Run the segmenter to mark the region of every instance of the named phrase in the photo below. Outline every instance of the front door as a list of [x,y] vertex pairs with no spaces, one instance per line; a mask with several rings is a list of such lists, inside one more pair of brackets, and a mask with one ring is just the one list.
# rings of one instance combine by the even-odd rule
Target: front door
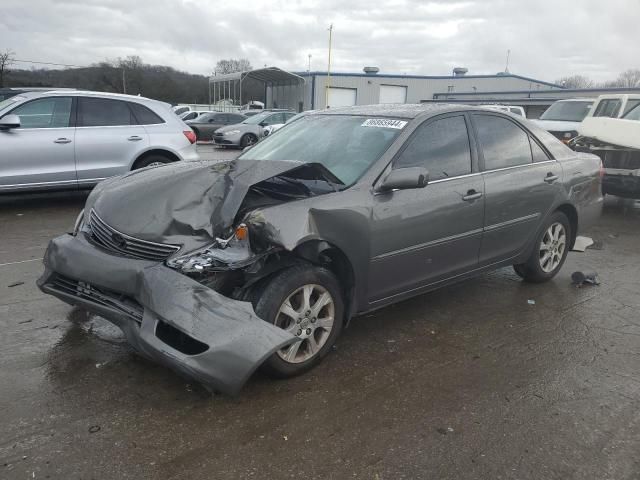
[[369,283],[370,303],[375,304],[474,269],[477,265],[482,235],[484,212],[484,185],[482,176],[476,172],[470,146],[467,122],[463,113],[429,119],[416,129],[392,164],[392,168],[421,166],[428,169],[430,180],[426,187],[375,194],[371,227],[371,258]]
[[137,125],[128,102],[124,101],[95,97],[78,97],[78,115],[76,137],[76,158],[78,177],[78,181],[81,186],[93,184],[102,179],[127,172],[135,158],[149,146],[149,137],[143,126]]
[[476,129],[485,185],[485,229],[480,256],[481,265],[491,264],[509,259],[521,253],[533,236],[553,205],[556,197],[561,194],[562,184],[562,168],[558,162],[550,158],[537,141],[513,120],[497,115],[473,113],[472,117]]
[[52,97],[34,100],[24,103],[7,113],[19,116],[21,123],[20,128],[0,131],[0,190],[44,188],[53,187],[77,186],[74,151],[75,128],[72,121],[72,108],[73,102],[71,97]]

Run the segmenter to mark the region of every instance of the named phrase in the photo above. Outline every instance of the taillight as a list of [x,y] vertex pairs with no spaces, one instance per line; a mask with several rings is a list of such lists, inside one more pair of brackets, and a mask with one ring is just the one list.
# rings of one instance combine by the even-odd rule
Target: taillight
[[192,144],[196,143],[197,137],[196,139],[196,134],[191,130],[183,131],[183,133],[189,141]]
[[605,170],[604,165],[602,160],[600,160],[600,164],[599,175],[601,180],[603,178],[605,174]]

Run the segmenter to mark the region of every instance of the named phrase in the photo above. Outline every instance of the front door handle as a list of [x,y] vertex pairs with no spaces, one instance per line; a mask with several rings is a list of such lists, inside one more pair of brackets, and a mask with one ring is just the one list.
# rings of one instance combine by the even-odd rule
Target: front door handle
[[71,143],[71,140],[67,138],[59,138],[55,140],[54,139],[54,143],[61,144],[66,144]]
[[482,197],[484,193],[480,192],[477,192],[477,191],[473,189],[468,191],[466,195],[462,197],[462,200],[468,202],[474,201]]
[[138,141],[142,140],[142,137],[138,136],[131,136],[126,140],[131,141]]
[[550,184],[558,180],[559,178],[559,177],[551,172],[548,172],[545,178],[544,179],[545,182]]

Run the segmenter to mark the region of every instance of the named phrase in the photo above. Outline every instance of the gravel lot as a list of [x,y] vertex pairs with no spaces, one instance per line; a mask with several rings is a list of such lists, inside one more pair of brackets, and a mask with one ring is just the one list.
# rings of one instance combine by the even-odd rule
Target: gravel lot
[[[589,233],[602,247],[572,254],[557,279],[544,285],[526,285],[508,268],[355,319],[339,341],[337,348],[314,372],[288,381],[274,381],[257,373],[237,399],[210,395],[166,369],[135,356],[118,331],[103,320],[39,292],[34,284],[43,269],[40,260],[49,239],[70,229],[87,195],[80,192],[0,197],[0,329],[0,479],[285,478],[450,479],[639,479],[640,467],[640,204],[608,197],[601,221]],[[574,270],[598,271],[603,285],[578,289],[569,284]],[[238,153],[200,147],[208,158],[228,158]]]

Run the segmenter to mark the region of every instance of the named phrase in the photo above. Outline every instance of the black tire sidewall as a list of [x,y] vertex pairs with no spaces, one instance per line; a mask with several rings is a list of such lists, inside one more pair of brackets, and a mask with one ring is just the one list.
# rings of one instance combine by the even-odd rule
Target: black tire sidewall
[[166,164],[171,163],[171,159],[168,158],[162,155],[153,154],[148,156],[147,156],[137,162],[133,168],[133,170],[144,168],[155,162],[161,162]]
[[[524,279],[533,282],[543,282],[551,279],[558,273],[563,266],[570,249],[570,242],[573,234],[570,222],[566,215],[559,210],[550,215],[537,237],[531,255],[525,264],[523,264],[525,271]],[[555,269],[550,272],[546,272],[540,267],[539,252],[540,243],[546,232],[551,225],[556,222],[562,224],[565,229],[567,241],[566,246],[559,264]]]
[[[247,133],[243,135],[241,139],[240,146],[243,148],[245,148],[250,145],[248,143],[249,138],[254,137],[256,140],[257,142],[257,138],[256,136],[250,133]],[[254,144],[256,143],[255,141]]]
[[338,279],[327,269],[306,264],[292,267],[284,270],[272,278],[259,295],[254,304],[255,310],[259,317],[273,325],[277,313],[282,303],[292,292],[306,284],[318,284],[325,288],[333,297],[335,312],[335,316],[333,328],[328,339],[316,355],[307,361],[296,364],[289,363],[280,358],[276,352],[270,356],[263,365],[262,369],[273,376],[284,378],[302,374],[317,365],[331,350],[343,327],[344,311],[344,303],[343,296]]

